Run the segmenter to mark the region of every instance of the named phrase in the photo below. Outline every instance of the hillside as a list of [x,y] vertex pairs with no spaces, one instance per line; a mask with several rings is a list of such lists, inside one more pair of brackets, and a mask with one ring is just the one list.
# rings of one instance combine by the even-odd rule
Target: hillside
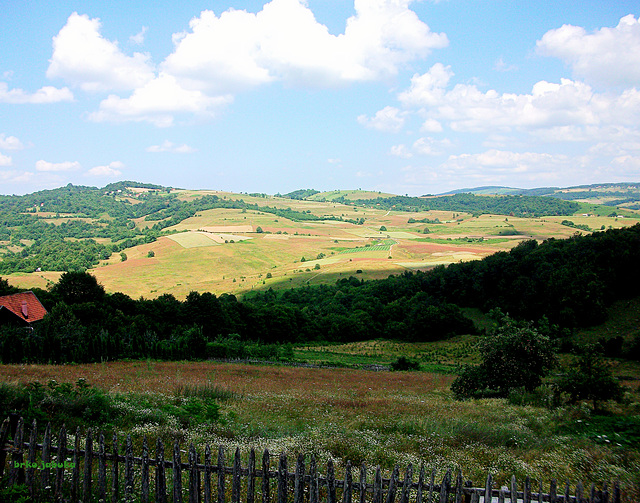
[[413,198],[369,191],[335,191],[323,193],[308,189],[277,196],[177,189],[133,182],[119,182],[103,188],[70,186],[23,196],[0,196],[0,274],[16,286],[42,288],[56,281],[64,270],[91,270],[109,292],[120,291],[135,297],[154,297],[168,293],[184,298],[191,290],[236,293],[271,288],[286,288],[310,284],[333,284],[339,278],[354,275],[365,279],[382,278],[408,270],[425,270],[438,265],[478,259],[508,249],[526,239],[566,238],[580,232],[633,225],[640,213],[626,210],[626,218],[611,216],[613,207],[593,204],[586,209],[577,203],[535,196],[502,197],[461,195],[447,197]]

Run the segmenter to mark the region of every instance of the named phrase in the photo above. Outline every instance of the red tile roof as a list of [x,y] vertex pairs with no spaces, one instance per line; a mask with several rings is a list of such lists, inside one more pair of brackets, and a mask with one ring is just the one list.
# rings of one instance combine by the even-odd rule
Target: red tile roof
[[47,311],[37,298],[33,292],[29,291],[27,292],[19,293],[0,297],[0,309],[5,308],[25,322],[30,323],[41,320],[47,313]]

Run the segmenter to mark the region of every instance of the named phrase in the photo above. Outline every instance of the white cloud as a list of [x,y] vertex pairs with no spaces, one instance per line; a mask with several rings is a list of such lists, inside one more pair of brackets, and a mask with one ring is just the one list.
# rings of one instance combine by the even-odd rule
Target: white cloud
[[148,26],[143,26],[140,32],[135,35],[130,36],[129,41],[134,44],[138,45],[142,45],[144,43],[144,39],[145,35],[148,30]]
[[196,151],[195,149],[187,145],[188,144],[177,145],[167,140],[165,140],[162,144],[158,145],[154,145],[147,147],[146,151],[149,152],[159,153],[159,152],[182,153],[192,153]]
[[8,90],[8,84],[4,82],[0,82],[0,103],[19,104],[42,104],[55,103],[63,101],[73,101],[73,93],[66,87],[60,89],[50,86],[46,86],[31,94],[19,88]]
[[217,16],[211,11],[204,11],[190,22],[190,31],[174,35],[175,51],[165,61],[163,69],[196,85],[219,92],[229,92],[237,88],[267,83],[277,79],[292,84],[316,87],[338,85],[345,82],[373,80],[396,74],[399,66],[414,59],[426,56],[432,49],[444,47],[448,44],[447,35],[434,33],[408,8],[412,0],[354,0],[356,14],[347,20],[345,32],[337,36],[329,33],[327,27],[317,22],[312,12],[302,0],[271,0],[256,14],[230,9]]
[[426,155],[435,156],[442,155],[444,151],[450,149],[452,145],[451,141],[447,139],[439,140],[429,137],[422,137],[414,142],[413,147],[416,152],[421,155]]
[[7,136],[3,133],[0,133],[0,148],[8,150],[23,150],[24,146],[20,140],[14,136]]
[[42,172],[51,172],[70,171],[74,171],[80,169],[81,167],[80,163],[76,161],[72,162],[68,161],[60,163],[53,163],[43,160],[37,161],[35,166],[37,171]]
[[11,166],[12,164],[12,159],[10,156],[6,156],[0,153],[0,166],[3,167]]
[[32,181],[35,173],[29,172],[21,172],[14,170],[7,170],[9,171],[0,170],[0,180],[6,183],[11,183],[9,182],[18,183],[24,183]]
[[394,156],[407,159],[412,157],[413,155],[409,150],[404,144],[400,144],[391,147],[390,154]]
[[494,70],[500,72],[508,72],[515,71],[519,68],[516,65],[506,64],[501,56],[495,63],[494,66]]
[[53,39],[53,53],[47,73],[48,78],[60,78],[87,91],[107,91],[130,90],[143,86],[155,76],[147,54],[135,53],[131,56],[125,55],[119,48],[117,43],[105,39],[100,33],[101,24],[99,19],[91,19],[85,15],[79,15],[74,12],[68,19],[66,24]]
[[401,102],[407,107],[435,106],[440,103],[444,95],[444,90],[448,84],[453,74],[450,66],[445,66],[440,63],[437,63],[431,67],[429,71],[422,75],[415,74],[411,80],[411,86],[409,90],[401,93],[398,97]]
[[636,18],[631,14],[622,18],[615,28],[604,27],[589,34],[582,27],[566,25],[548,32],[537,43],[537,49],[540,54],[559,58],[571,66],[575,74],[597,84],[610,85],[636,86],[640,84],[640,18]]
[[388,106],[376,112],[374,117],[370,118],[365,115],[361,115],[357,117],[358,122],[366,127],[380,131],[395,132],[399,132],[404,125],[405,121],[404,117],[405,113],[394,107]]
[[442,125],[437,120],[433,119],[427,119],[425,121],[421,127],[421,131],[435,133],[443,131]]
[[124,164],[119,161],[113,161],[107,165],[101,166],[97,166],[88,170],[86,175],[101,177],[116,177],[122,174],[122,169],[124,168]]
[[232,95],[210,97],[199,91],[186,89],[180,86],[173,76],[161,73],[159,77],[149,82],[143,87],[138,89],[128,98],[121,98],[115,95],[111,95],[100,103],[100,110],[90,115],[90,119],[98,122],[110,120],[115,121],[148,121],[159,127],[166,127],[172,125],[175,113],[213,114],[214,109],[224,106],[232,101]]

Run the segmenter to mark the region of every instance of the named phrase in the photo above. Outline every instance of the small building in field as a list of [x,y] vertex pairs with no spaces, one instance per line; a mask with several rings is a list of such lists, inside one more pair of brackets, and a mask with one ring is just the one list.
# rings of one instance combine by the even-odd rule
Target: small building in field
[[47,313],[47,311],[33,292],[29,291],[5,296],[0,296],[0,325],[4,325],[8,324],[18,326],[31,327],[33,323],[42,320]]

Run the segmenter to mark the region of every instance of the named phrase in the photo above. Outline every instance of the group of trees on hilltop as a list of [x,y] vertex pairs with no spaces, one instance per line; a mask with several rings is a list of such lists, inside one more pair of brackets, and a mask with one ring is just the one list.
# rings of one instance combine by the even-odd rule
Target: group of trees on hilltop
[[539,217],[551,215],[572,215],[580,208],[577,202],[559,200],[555,198],[531,196],[480,196],[467,193],[460,193],[449,196],[445,196],[425,198],[405,196],[397,196],[363,200],[348,200],[343,197],[336,198],[334,202],[364,206],[415,212],[420,211],[436,210],[471,213],[475,215],[486,214],[493,214],[522,217]]

